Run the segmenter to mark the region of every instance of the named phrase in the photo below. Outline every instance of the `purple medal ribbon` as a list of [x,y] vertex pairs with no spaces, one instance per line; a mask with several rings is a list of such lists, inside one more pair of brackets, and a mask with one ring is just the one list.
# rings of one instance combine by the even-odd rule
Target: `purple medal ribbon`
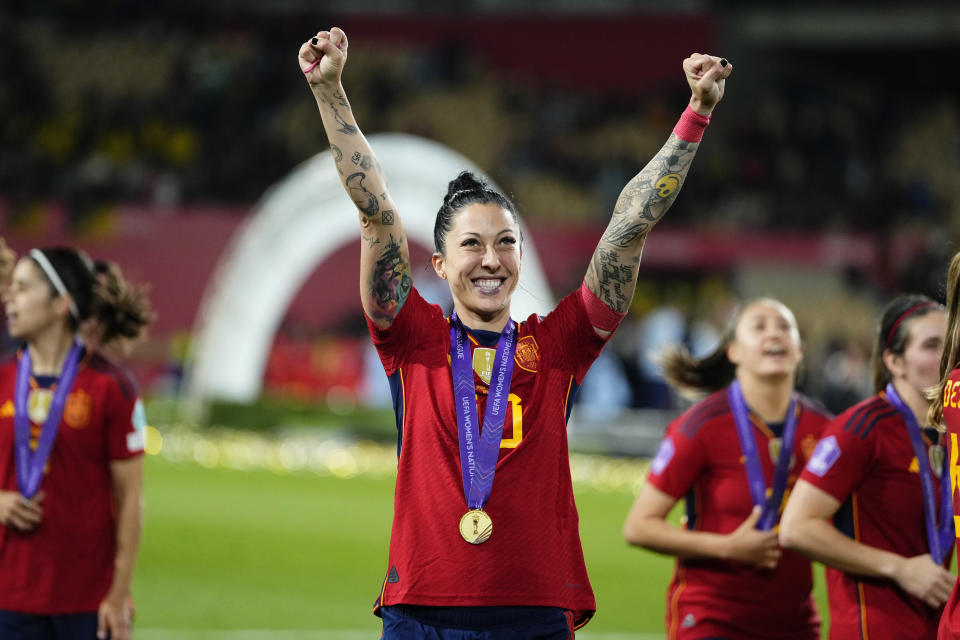
[[786,487],[797,423],[797,417],[795,397],[791,397],[781,440],[781,450],[776,463],[771,494],[768,500],[766,496],[767,487],[752,431],[749,413],[739,382],[734,380],[727,393],[744,457],[749,488],[754,505],[763,507],[756,527],[759,531],[770,531],[778,521],[781,504]]
[[955,538],[951,484],[945,455],[940,477],[941,491],[941,503],[939,524],[938,526],[935,492],[931,475],[931,470],[919,425],[912,411],[899,396],[893,384],[889,383],[885,390],[887,401],[896,408],[904,418],[918,464],[923,496],[925,520],[929,547],[931,555],[937,564],[942,564],[952,547],[952,543]]
[[14,404],[15,409],[14,420],[15,462],[19,491],[25,498],[30,499],[37,493],[41,483],[44,468],[53,448],[66,400],[76,374],[83,350],[82,344],[75,341],[67,356],[52,400],[38,440],[36,450],[31,453],[30,440],[30,424],[28,404],[32,366],[29,349],[25,348],[19,360],[15,385]]
[[481,509],[490,497],[499,452],[513,369],[516,331],[514,322],[509,319],[498,341],[494,364],[484,416],[482,431],[478,434],[477,404],[471,350],[466,330],[454,311],[450,319],[451,357],[454,397],[456,404],[459,442],[464,493],[469,509]]

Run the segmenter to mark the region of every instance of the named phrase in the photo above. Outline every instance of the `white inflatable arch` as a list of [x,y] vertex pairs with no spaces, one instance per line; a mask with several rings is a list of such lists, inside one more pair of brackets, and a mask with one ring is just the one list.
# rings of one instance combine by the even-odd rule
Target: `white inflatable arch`
[[[218,399],[236,402],[251,402],[259,397],[267,355],[277,328],[294,296],[319,263],[347,242],[358,242],[359,227],[355,207],[342,189],[331,154],[325,151],[302,164],[291,175],[268,191],[252,215],[231,240],[205,290],[194,327],[193,356],[187,367],[185,393],[192,415],[202,416],[209,400]],[[409,239],[432,249],[435,214],[449,181],[462,170],[481,171],[463,156],[435,142],[404,134],[379,134],[369,139],[389,180],[390,192],[399,210]],[[546,314],[554,305],[536,251],[526,232],[521,280],[512,300],[512,317],[524,318],[533,313]]]

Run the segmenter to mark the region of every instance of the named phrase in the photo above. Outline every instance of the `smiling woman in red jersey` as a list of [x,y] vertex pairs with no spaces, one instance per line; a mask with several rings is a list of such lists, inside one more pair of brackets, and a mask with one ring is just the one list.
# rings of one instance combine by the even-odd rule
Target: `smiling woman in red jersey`
[[[958,474],[960,467],[960,395],[960,251],[954,255],[948,270],[946,287],[947,325],[944,349],[940,364],[940,382],[934,389],[929,415],[930,423],[945,432],[950,483],[955,523],[960,514],[960,498],[957,494]],[[955,582],[940,620],[938,640],[960,640],[960,589]]]
[[[782,507],[829,417],[824,410],[794,390],[796,371],[802,359],[801,343],[793,313],[778,301],[764,298],[747,303],[734,315],[718,347],[711,355],[695,361],[684,350],[667,353],[663,365],[665,378],[681,392],[711,393],[670,424],[624,527],[627,542],[678,558],[675,574],[667,592],[666,635],[670,640],[778,638],[804,640],[819,639],[819,620],[811,594],[813,583],[810,562],[798,554],[780,551],[775,530]],[[666,517],[679,499],[685,499],[685,522],[681,530],[666,521]]]
[[105,344],[120,336],[136,337],[153,317],[145,300],[133,288],[98,286],[89,258],[72,248],[32,249],[17,263],[3,297],[10,335],[24,344],[18,353],[0,363],[0,577],[0,637],[34,640],[77,640],[109,635],[114,640],[130,638],[130,586],[140,536],[142,463],[145,417],[136,390],[127,376],[79,340],[79,328],[93,318],[102,326],[101,336]]
[[900,296],[885,308],[876,332],[873,373],[876,395],[843,412],[829,425],[805,469],[784,514],[780,534],[782,544],[826,564],[832,640],[855,638],[882,640],[936,638],[939,615],[954,580],[947,570],[954,533],[945,456],[939,432],[925,427],[930,404],[926,391],[937,383],[947,321],[941,305],[923,296]]
[[299,49],[299,63],[317,103],[344,188],[358,208],[361,230],[361,298],[370,332],[392,386],[398,431],[398,470],[389,557],[384,583],[374,610],[383,617],[384,638],[504,639],[511,638],[568,638],[591,617],[596,607],[581,548],[569,467],[565,426],[573,399],[589,367],[619,323],[632,299],[644,239],[674,201],[686,176],[714,106],[720,101],[732,65],[719,58],[696,53],[682,63],[692,94],[688,107],[667,143],[623,191],[579,289],[563,299],[551,313],[516,322],[510,316],[511,299],[522,272],[523,240],[514,203],[471,174],[463,173],[450,183],[434,225],[433,271],[450,285],[455,312],[447,319],[439,307],[425,302],[413,285],[407,239],[381,169],[357,125],[340,81],[349,48],[342,29],[319,32]]

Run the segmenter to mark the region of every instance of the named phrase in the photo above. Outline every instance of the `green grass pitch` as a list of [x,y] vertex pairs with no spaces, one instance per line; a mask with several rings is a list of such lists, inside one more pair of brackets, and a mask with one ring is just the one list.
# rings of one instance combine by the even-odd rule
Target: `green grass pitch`
[[[193,463],[173,463],[153,455],[146,461],[146,517],[134,586],[137,629],[174,631],[169,637],[182,637],[175,630],[257,629],[272,630],[368,630],[370,639],[379,637],[379,621],[370,612],[384,574],[392,513],[393,478],[361,477],[347,479],[303,473],[281,475],[265,471],[235,471],[205,468]],[[598,602],[598,614],[581,635],[614,638],[616,633],[662,635],[665,591],[674,560],[628,547],[621,538],[622,522],[634,498],[627,490],[607,491],[581,487],[576,491],[584,553]],[[818,569],[818,600],[824,613],[822,570]],[[143,637],[159,638],[155,630]]]

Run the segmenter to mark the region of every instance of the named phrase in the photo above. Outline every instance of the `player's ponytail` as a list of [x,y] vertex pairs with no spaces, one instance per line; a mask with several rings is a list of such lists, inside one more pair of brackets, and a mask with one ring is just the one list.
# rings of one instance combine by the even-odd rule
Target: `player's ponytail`
[[716,348],[709,354],[699,359],[692,356],[688,349],[682,346],[667,349],[660,358],[662,374],[667,383],[681,394],[692,399],[708,394],[726,387],[735,379],[736,367],[727,357],[727,350],[734,337],[737,325],[747,304],[741,304],[735,310],[730,319]]
[[29,255],[43,274],[49,284],[52,296],[68,295],[71,303],[70,310],[67,320],[71,330],[77,332],[82,324],[91,319],[96,320],[99,345],[104,345],[121,338],[136,340],[154,317],[143,287],[127,283],[118,267],[111,263],[95,263],[85,254],[68,246],[30,250]]
[[93,265],[97,280],[93,313],[101,328],[101,342],[106,344],[122,339],[134,341],[142,337],[146,329],[155,317],[147,296],[147,286],[127,282],[120,269],[114,262],[98,261]]
[[[509,211],[519,228],[519,220],[514,203],[503,194],[493,189],[484,181],[468,171],[463,171],[453,180],[449,181],[447,193],[437,214],[434,229],[435,252],[445,255],[446,243],[446,237],[452,225],[452,220],[455,214],[468,205],[491,203]],[[522,230],[520,240],[522,245]]]
[[929,397],[932,401],[928,414],[928,421],[930,425],[943,430],[943,397],[947,379],[951,371],[960,365],[960,251],[958,251],[951,261],[948,271],[946,286],[946,298],[947,326],[943,351],[940,364],[940,382],[931,389]]

